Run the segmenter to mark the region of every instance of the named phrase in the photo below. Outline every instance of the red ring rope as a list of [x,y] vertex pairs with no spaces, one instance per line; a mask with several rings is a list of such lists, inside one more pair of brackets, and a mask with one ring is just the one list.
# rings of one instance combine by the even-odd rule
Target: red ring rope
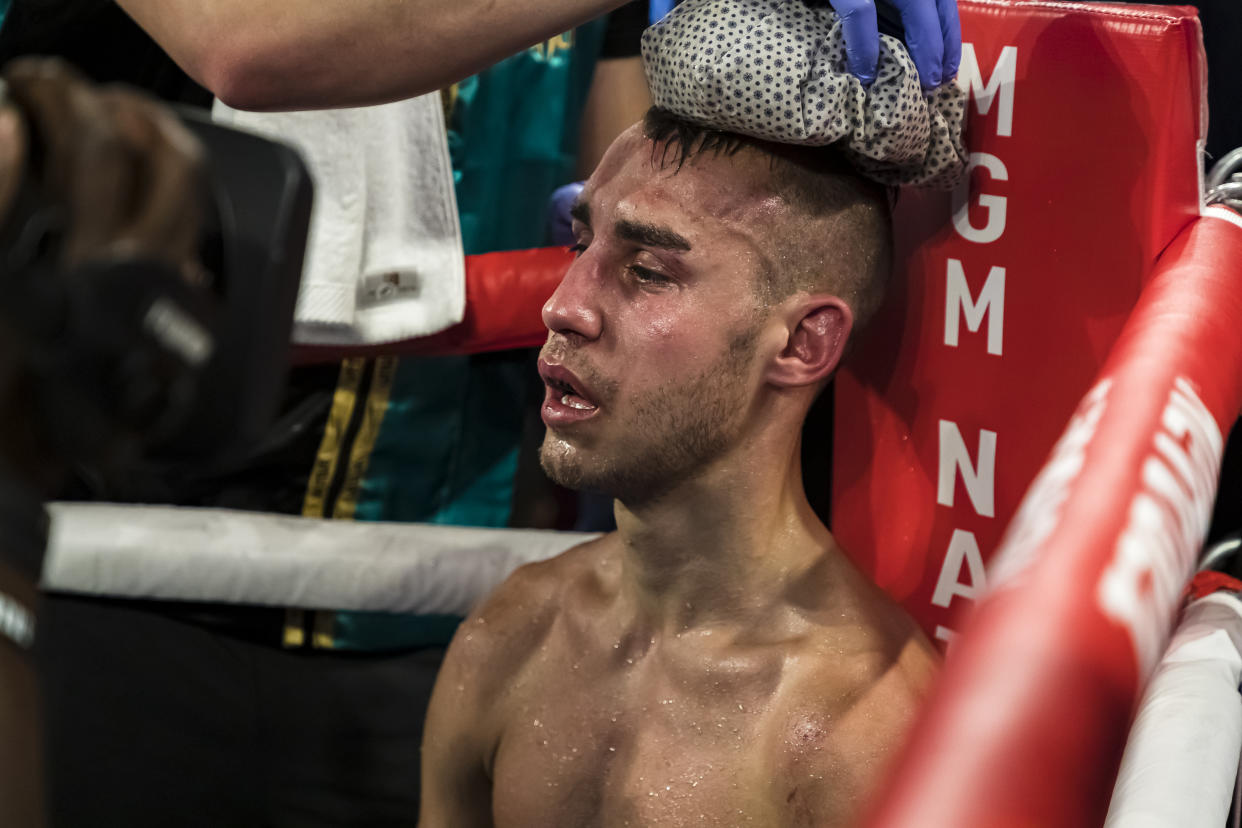
[[1205,533],[1220,456],[1220,434],[1232,427],[1242,407],[1242,222],[1214,210],[1182,231],[1165,252],[1093,389],[1080,407],[1070,428],[1096,424],[1084,450],[1082,469],[1069,480],[1063,510],[1041,542],[1030,544],[1039,517],[1020,510],[995,561],[993,591],[980,603],[951,650],[946,669],[869,824],[872,828],[972,828],[986,826],[1090,826],[1102,823],[1139,687],[1167,638],[1177,604]]

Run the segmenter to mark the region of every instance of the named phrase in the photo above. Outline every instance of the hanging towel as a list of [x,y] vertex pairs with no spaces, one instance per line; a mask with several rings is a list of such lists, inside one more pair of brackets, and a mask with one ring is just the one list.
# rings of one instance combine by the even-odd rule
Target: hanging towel
[[285,142],[300,150],[312,176],[315,190],[307,252],[295,314],[294,341],[306,344],[350,345],[377,344],[433,334],[462,320],[465,302],[464,256],[442,106],[438,92],[378,106],[311,111],[260,113],[235,110],[216,100],[213,111],[214,120]]

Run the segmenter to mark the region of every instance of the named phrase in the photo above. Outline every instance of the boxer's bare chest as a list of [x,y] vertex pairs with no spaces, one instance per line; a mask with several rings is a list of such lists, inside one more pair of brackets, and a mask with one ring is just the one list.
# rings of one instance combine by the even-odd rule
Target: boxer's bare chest
[[813,761],[800,763],[799,757],[813,758],[827,727],[821,712],[791,702],[786,691],[788,661],[776,647],[722,654],[708,650],[701,658],[685,658],[685,646],[675,655],[652,642],[647,648],[619,640],[598,650],[575,648],[554,636],[512,686],[504,702],[507,722],[492,766],[494,809],[497,826],[564,826],[797,825],[801,776],[816,777],[822,769]]

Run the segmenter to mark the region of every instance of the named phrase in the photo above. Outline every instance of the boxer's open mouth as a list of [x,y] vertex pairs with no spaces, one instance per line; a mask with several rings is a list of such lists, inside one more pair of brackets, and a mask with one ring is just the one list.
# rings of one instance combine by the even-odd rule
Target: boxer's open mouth
[[557,378],[545,378],[545,384],[562,394],[560,398],[561,403],[569,407],[581,410],[591,410],[598,407],[586,397],[573,383]]
[[547,394],[542,413],[546,425],[565,425],[591,417],[599,410],[598,404],[592,397],[593,392],[572,372],[562,365],[549,363],[541,359],[538,366],[540,375],[547,389]]

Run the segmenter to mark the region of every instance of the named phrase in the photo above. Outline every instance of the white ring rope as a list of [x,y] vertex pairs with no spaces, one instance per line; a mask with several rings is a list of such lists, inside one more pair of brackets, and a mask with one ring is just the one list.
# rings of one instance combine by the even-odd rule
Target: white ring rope
[[1242,742],[1242,707],[1237,690],[1242,674],[1242,602],[1232,594],[1219,591],[1190,604],[1146,690],[1128,739],[1105,828],[1153,828],[1175,825],[1181,828],[1218,828],[1225,825],[1232,797]]
[[77,503],[49,505],[52,523],[42,586],[48,590],[114,597],[198,601],[324,609],[464,615],[521,564],[551,557],[597,535],[586,533],[331,520],[219,509]]

